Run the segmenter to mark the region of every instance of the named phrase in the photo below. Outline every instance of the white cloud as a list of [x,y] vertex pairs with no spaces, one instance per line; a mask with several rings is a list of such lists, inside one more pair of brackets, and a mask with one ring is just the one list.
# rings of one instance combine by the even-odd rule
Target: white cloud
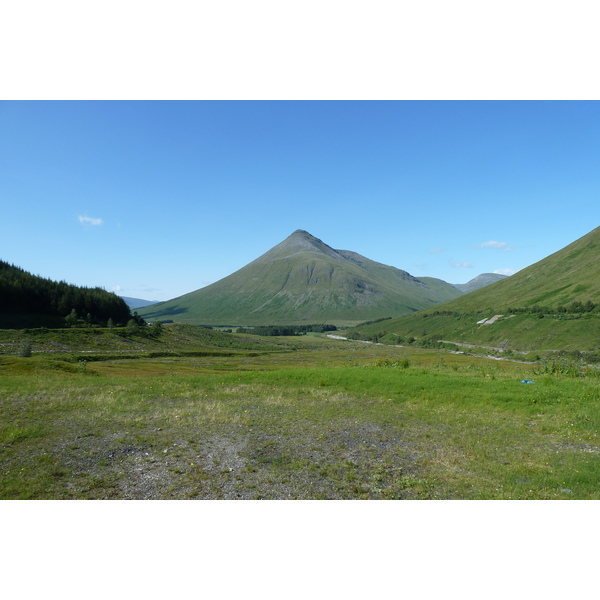
[[93,218],[79,215],[78,218],[79,222],[83,225],[100,226],[104,224],[104,221],[100,218]]
[[513,269],[509,268],[502,268],[494,271],[492,272],[495,274],[500,274],[509,276],[515,274],[517,271]]
[[123,291],[122,287],[119,285],[117,285],[112,288],[112,291],[116,293],[117,292]]
[[489,248],[496,249],[508,252],[513,250],[515,247],[508,246],[507,242],[501,241],[496,241],[492,240],[490,241],[484,242],[474,247],[481,248]]
[[471,263],[462,261],[464,262],[453,262],[451,263],[452,267],[457,268],[472,268],[473,266]]

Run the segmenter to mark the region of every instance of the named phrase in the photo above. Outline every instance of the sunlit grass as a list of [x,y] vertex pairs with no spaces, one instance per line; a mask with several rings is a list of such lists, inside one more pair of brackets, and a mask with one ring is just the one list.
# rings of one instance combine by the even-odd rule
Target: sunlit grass
[[[559,373],[535,373],[535,365],[494,361],[444,353],[315,340],[293,341],[296,350],[261,356],[185,357],[89,362],[84,369],[59,368],[59,359],[43,356],[2,358],[0,381],[0,498],[317,498],[396,499],[465,498],[530,499],[600,498],[600,439],[600,388],[597,377],[572,377]],[[521,384],[522,379],[535,379],[535,384]]]

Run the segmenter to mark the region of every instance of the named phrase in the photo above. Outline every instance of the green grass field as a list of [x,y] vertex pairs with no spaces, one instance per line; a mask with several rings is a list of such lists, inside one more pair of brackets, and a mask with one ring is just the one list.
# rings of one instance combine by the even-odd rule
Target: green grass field
[[[566,365],[528,364],[433,351],[332,340],[322,336],[261,339],[174,325],[157,338],[131,337],[127,354],[117,333],[71,332],[0,334],[5,354],[0,355],[0,499],[600,499],[600,381],[595,370]],[[103,351],[82,352],[83,337],[94,335],[104,338]],[[33,356],[22,357],[15,352],[24,339],[33,339]],[[47,350],[61,344],[60,352]],[[39,338],[46,336],[46,350]]]

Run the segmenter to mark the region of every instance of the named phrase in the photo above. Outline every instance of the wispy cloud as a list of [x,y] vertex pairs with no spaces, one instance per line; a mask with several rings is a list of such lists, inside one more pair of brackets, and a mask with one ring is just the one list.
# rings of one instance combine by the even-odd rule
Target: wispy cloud
[[445,250],[441,248],[434,248],[429,251],[429,253],[434,255],[439,254],[444,252]]
[[509,276],[514,274],[518,271],[510,268],[502,268],[494,271],[492,272],[495,274],[500,274]]
[[472,268],[473,266],[471,263],[463,261],[464,262],[452,262],[451,265],[452,267],[457,268]]
[[80,223],[81,224],[85,226],[89,225],[94,226],[100,226],[104,224],[104,223],[103,219],[99,218],[95,218],[84,216],[78,215],[78,219]]
[[112,291],[116,293],[123,291],[122,287],[119,285],[117,285],[113,287],[111,291]]
[[496,241],[492,240],[490,241],[484,242],[473,247],[476,248],[489,248],[496,249],[508,252],[514,250],[514,247],[507,244],[507,242],[501,241]]

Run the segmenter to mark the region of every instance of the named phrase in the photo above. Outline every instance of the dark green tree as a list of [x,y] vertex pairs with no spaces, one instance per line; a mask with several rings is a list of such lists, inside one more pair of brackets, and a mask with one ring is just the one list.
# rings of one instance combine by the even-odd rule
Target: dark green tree
[[74,307],[70,313],[66,318],[65,316],[65,322],[69,327],[73,327],[77,324],[78,320],[78,316],[76,311]]

